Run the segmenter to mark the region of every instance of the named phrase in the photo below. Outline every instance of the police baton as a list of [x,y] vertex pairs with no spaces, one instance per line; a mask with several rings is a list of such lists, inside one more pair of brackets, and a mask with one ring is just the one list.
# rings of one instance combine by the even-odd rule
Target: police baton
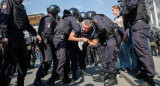
[[[17,59],[11,50],[8,46],[5,47],[11,55],[12,60],[16,63],[16,66],[18,70],[19,70],[22,75],[23,75],[23,73],[18,63]],[[3,43],[1,39],[0,42],[1,43],[3,44],[4,42]]]

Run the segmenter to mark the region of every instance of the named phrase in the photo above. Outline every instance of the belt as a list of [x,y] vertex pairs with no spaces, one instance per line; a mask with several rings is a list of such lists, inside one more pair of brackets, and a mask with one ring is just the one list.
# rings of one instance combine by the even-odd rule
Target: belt
[[62,34],[60,35],[65,35],[65,32],[61,31],[62,30],[58,30],[54,33],[57,35]]

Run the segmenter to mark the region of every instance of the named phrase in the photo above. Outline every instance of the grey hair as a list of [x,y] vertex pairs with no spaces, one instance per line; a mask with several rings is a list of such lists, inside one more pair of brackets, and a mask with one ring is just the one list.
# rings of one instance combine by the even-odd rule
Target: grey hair
[[87,19],[83,21],[82,20],[82,24],[89,25],[91,28],[92,23],[91,20]]

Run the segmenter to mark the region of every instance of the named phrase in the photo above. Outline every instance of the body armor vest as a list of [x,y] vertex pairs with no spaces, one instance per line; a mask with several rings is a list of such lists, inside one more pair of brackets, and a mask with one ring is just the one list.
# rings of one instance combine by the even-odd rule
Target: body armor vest
[[47,44],[51,43],[51,37],[49,37],[53,34],[49,34],[44,30],[46,29],[45,26],[46,21],[45,20],[48,16],[49,18],[49,15],[45,15],[47,16],[42,17],[39,24],[38,34],[42,37],[44,43]]
[[13,1],[13,9],[14,23],[15,23],[19,30],[24,30],[26,27],[27,21],[26,17],[27,19],[27,15],[23,5],[22,5],[18,3],[14,0]]
[[[125,30],[126,28],[130,28],[134,23],[135,21],[140,20],[144,20],[147,24],[149,21],[149,16],[148,16],[146,7],[145,0],[139,0],[139,1],[136,8],[130,11],[128,15],[127,13],[127,15],[123,16],[124,20],[124,26]],[[123,3],[122,8],[129,2],[131,1],[129,0],[122,0],[122,5]]]
[[57,31],[61,33],[65,33],[65,35],[69,35],[72,29],[71,26],[67,25],[64,20],[65,19],[61,18],[58,23],[54,31],[54,33]]
[[44,34],[45,24],[45,18],[49,16],[45,16],[43,17],[42,17],[39,23],[38,34],[42,36],[43,34],[44,36],[43,32]]
[[112,27],[114,23],[111,19],[106,16],[102,14],[98,14],[101,16],[103,16],[103,22],[105,26],[105,29],[107,33],[111,33],[112,31]]
[[149,17],[147,11],[145,0],[139,0],[139,2],[137,8],[137,13],[136,20],[138,20],[142,19],[147,23],[149,23]]

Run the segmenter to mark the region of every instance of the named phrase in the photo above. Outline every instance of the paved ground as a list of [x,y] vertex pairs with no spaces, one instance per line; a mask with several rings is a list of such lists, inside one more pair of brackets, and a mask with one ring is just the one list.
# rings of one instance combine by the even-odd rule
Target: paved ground
[[[56,81],[56,86],[103,86],[103,83],[95,82],[93,81],[92,76],[88,76],[80,77],[79,72],[78,70],[78,74],[77,74],[79,78],[75,83],[72,83],[68,85],[63,85],[61,81],[62,80]],[[36,68],[34,69],[29,69],[27,73],[27,75],[25,81],[25,86],[33,86],[33,83],[35,78],[36,72],[38,68],[39,64],[37,63],[39,63],[37,60]],[[87,66],[87,68],[86,72],[87,72],[93,75],[96,74],[100,73],[99,72],[99,66],[93,66],[95,67]],[[126,82],[123,78],[119,77],[117,78],[118,80],[118,84],[114,86],[130,86],[128,82]],[[16,86],[16,85],[15,81],[18,79],[16,79],[17,73],[14,74],[16,75],[14,75],[12,80],[9,86]],[[50,75],[51,74],[49,74],[42,80],[45,84],[47,80],[50,76]]]
[[[92,76],[87,76],[81,77],[79,76],[79,72],[78,70],[78,74],[77,74],[79,78],[75,83],[72,83],[67,85],[63,85],[61,81],[62,80],[56,81],[56,86],[103,86],[103,83],[95,82],[93,81]],[[27,75],[25,81],[25,86],[33,86],[33,83],[35,78],[36,72],[39,66],[39,61],[35,62],[38,63],[34,66],[37,68],[33,69],[28,69]],[[93,75],[96,74],[97,74],[101,71],[99,71],[99,66],[94,66],[90,67],[92,66],[87,66],[87,68],[86,72],[87,72]],[[119,77],[117,78],[118,80],[118,84],[114,86],[132,86],[125,80],[124,79],[124,78]],[[153,57],[154,59],[155,64],[156,72],[160,73],[160,66],[159,68],[160,62],[160,57],[158,56],[154,57],[156,56]],[[14,74],[16,75],[14,75],[12,80],[9,86],[16,86],[16,85],[15,81],[17,80],[16,77],[17,77],[17,73]],[[50,76],[50,74],[48,74],[42,81],[45,83]]]
[[155,56],[153,57],[155,65],[155,69],[157,73],[160,73],[160,56]]

